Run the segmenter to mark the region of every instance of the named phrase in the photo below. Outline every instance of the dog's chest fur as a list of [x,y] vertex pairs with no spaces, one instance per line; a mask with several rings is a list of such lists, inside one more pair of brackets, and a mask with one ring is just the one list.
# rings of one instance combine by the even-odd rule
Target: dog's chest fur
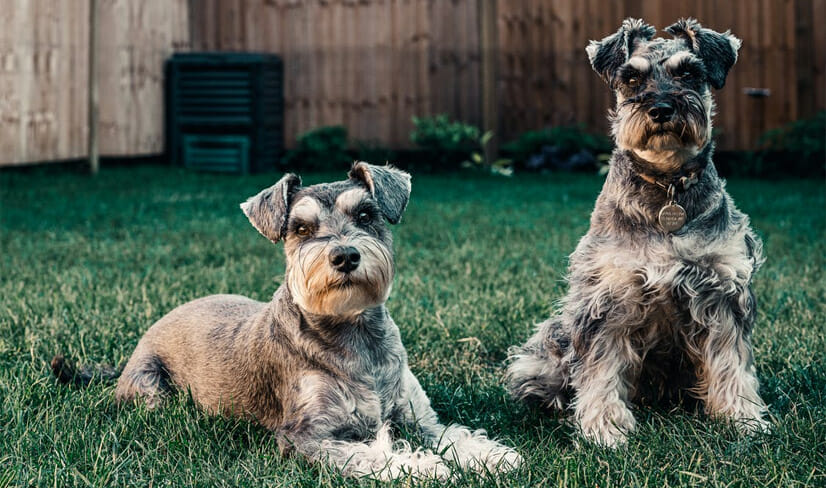
[[[749,249],[749,242],[753,242],[747,218],[735,208],[712,164],[694,189],[677,198],[686,209],[689,219],[684,228],[672,234],[661,231],[656,218],[658,210],[666,203],[665,191],[636,179],[626,170],[622,158],[615,158],[614,165],[592,215],[592,226],[571,257],[570,277],[572,288],[587,290],[596,316],[602,300],[622,303],[623,321],[619,321],[644,349],[686,332],[693,323],[693,315],[701,313],[698,298],[711,292],[734,295],[748,286],[759,259],[759,250]],[[605,317],[605,327],[611,327],[611,317]]]
[[348,342],[345,349],[332,348],[326,352],[328,364],[336,369],[336,380],[347,384],[346,388],[353,392],[353,409],[372,424],[376,420],[383,421],[389,418],[401,394],[401,385],[402,371],[406,366],[406,354],[399,337],[398,331],[391,319],[387,318],[369,325],[374,330],[363,330],[368,326],[349,324],[345,325],[354,329],[347,332],[351,337],[341,339]]
[[402,372],[407,366],[407,358],[398,329],[383,306],[365,313],[359,320],[330,323],[318,318],[301,316],[291,306],[286,314],[282,309],[281,323],[288,336],[283,339],[292,344],[290,367],[302,370],[293,376],[301,378],[294,387],[299,393],[291,406],[286,409],[318,408],[320,414],[341,414],[341,431],[355,438],[366,436],[392,416],[402,394]]

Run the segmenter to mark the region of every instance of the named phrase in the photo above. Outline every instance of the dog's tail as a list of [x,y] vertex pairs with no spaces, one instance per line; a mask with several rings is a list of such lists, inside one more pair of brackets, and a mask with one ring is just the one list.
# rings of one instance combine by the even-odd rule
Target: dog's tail
[[64,384],[71,384],[81,386],[85,386],[94,380],[98,380],[106,382],[111,382],[120,376],[122,370],[105,364],[101,365],[97,364],[87,365],[83,365],[78,368],[71,359],[67,358],[59,354],[52,359],[50,364],[53,373],[58,381]]

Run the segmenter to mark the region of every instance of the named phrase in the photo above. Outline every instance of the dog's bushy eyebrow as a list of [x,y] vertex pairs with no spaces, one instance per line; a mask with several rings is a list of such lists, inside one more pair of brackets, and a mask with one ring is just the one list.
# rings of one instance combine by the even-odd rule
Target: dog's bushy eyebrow
[[675,69],[689,64],[696,65],[701,65],[702,61],[696,56],[687,52],[683,51],[664,58],[660,62],[666,69]]
[[294,205],[289,218],[289,222],[300,221],[316,221],[320,218],[320,214],[323,208],[321,203],[317,199],[310,197],[302,197]]
[[630,67],[640,72],[646,72],[650,71],[651,67],[650,61],[644,57],[638,56],[632,56],[628,61],[623,67]]
[[360,188],[353,188],[343,192],[336,196],[334,206],[343,212],[348,213],[352,212],[355,209],[364,204],[365,201],[369,201],[370,199],[368,192]]

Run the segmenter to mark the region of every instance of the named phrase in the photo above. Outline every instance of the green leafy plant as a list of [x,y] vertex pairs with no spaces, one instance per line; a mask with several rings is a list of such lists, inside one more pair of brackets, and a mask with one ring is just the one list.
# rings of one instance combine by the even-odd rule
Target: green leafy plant
[[550,169],[559,166],[564,166],[565,161],[577,165],[576,159],[582,160],[587,159],[595,162],[606,159],[605,155],[612,151],[613,144],[607,136],[590,133],[581,125],[551,127],[523,133],[515,140],[502,145],[502,152],[512,159],[517,166],[528,169]]
[[758,149],[755,153],[750,170],[754,176],[772,176],[789,175],[809,177],[823,175],[826,162],[826,110],[818,112],[814,117],[794,121],[778,128],[766,131],[758,140]]
[[482,132],[480,128],[463,122],[450,120],[446,113],[430,117],[413,117],[414,130],[411,134],[411,141],[425,152],[427,158],[437,163],[441,169],[460,167],[468,168],[473,167],[481,168],[501,175],[511,175],[512,171],[509,159],[490,159],[485,156],[485,150],[494,135],[492,131]]
[[488,170],[493,173],[505,176],[512,176],[513,172],[512,160],[508,158],[502,158],[490,159],[486,156],[487,152],[487,147],[494,135],[493,131],[486,131],[479,139],[479,149],[472,152],[470,156],[470,160],[463,162],[463,167],[472,167],[473,165]]
[[445,113],[431,117],[413,117],[414,129],[410,137],[412,142],[423,150],[432,161],[438,162],[441,166],[454,167],[469,159],[472,152],[479,149],[479,139],[482,135],[479,128],[459,121],[451,121]]
[[347,129],[342,126],[326,126],[311,130],[298,137],[295,148],[287,152],[283,159],[284,167],[306,170],[319,170],[336,169],[344,167],[352,162],[352,158],[347,152]]
[[778,128],[766,131],[759,139],[758,145],[762,150],[793,152],[798,154],[804,158],[811,158],[826,152],[826,109],[817,113],[814,117],[796,120]]

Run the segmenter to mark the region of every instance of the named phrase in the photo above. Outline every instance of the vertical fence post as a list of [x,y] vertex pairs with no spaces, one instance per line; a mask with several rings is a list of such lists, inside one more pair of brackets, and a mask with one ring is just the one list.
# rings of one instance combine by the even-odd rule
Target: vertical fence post
[[99,165],[98,131],[99,109],[98,78],[97,74],[98,52],[98,45],[97,32],[99,16],[98,13],[98,0],[89,0],[89,10],[88,69],[88,122],[88,140],[89,170],[93,175],[98,173]]
[[499,110],[497,87],[498,38],[497,23],[497,0],[479,0],[480,36],[479,34],[481,61],[480,69],[481,85],[481,102],[483,131],[493,131],[493,136],[484,149],[486,161],[491,162],[497,158],[499,141],[498,108]]

